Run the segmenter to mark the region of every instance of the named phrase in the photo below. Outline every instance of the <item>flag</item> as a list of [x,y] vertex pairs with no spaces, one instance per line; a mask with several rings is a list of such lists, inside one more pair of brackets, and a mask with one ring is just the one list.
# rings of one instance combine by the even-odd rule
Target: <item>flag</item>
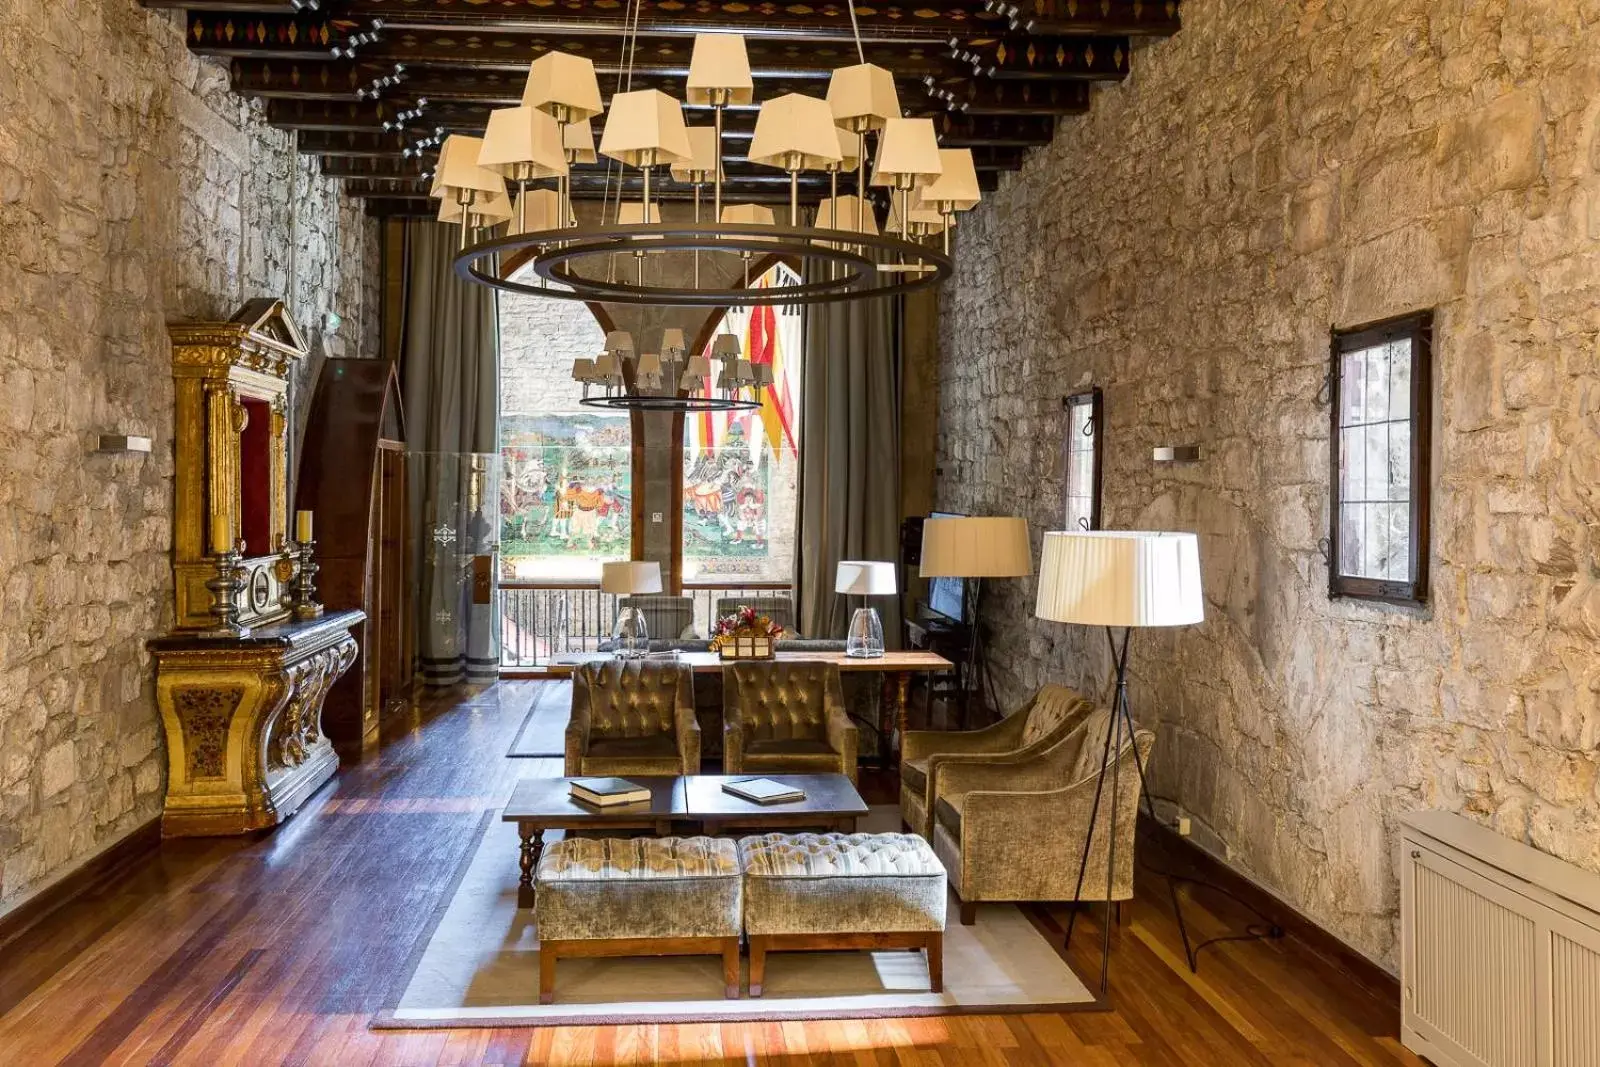
[[792,417],[793,405],[784,365],[774,307],[763,305],[752,308],[749,320],[746,352],[752,365],[767,364],[772,367],[772,384],[764,393],[759,413],[767,442],[775,455],[785,446],[791,451],[797,451]]

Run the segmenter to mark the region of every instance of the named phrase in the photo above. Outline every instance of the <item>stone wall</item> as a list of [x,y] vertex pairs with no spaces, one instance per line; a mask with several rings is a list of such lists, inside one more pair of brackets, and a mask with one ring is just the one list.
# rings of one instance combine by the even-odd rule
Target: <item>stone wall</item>
[[[167,321],[226,318],[251,296],[284,296],[319,357],[368,354],[367,323],[376,321],[376,227],[295,149],[290,135],[266,127],[259,108],[229,94],[225,66],[189,56],[181,12],[149,12],[133,0],[16,1],[0,6],[0,359],[0,836],[0,914],[160,814],[166,761],[145,642],[171,623],[172,391]],[[96,454],[101,432],[142,434],[155,440],[150,456]],[[336,331],[324,325],[329,310],[344,319]]]
[[[1135,637],[1133,709],[1160,730],[1152,787],[1192,812],[1236,865],[1375,960],[1397,967],[1396,817],[1417,808],[1453,810],[1579,865],[1600,870],[1600,531],[1600,0],[1186,0],[1181,34],[1138,51],[1128,83],[1096,94],[1092,116],[1063,121],[1055,140],[958,227],[956,279],[942,293],[941,508],[1027,515],[1036,531],[1062,527],[1061,395],[1092,382],[1106,389],[1106,526],[1199,531],[1209,615],[1203,626]],[[1421,611],[1329,600],[1319,541],[1327,532],[1329,411],[1317,398],[1327,368],[1329,329],[1435,307],[1433,600]],[[1103,635],[1032,620],[1032,583],[996,582],[985,614],[998,633],[990,648],[1006,703],[1053,679],[1104,695],[1109,668]],[[1150,457],[1155,444],[1200,444],[1199,464],[1160,467]]]

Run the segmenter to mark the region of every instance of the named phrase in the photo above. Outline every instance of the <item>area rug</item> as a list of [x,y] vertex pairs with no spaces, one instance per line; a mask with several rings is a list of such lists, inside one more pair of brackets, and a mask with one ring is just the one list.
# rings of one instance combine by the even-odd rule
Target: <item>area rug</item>
[[565,731],[570,719],[571,690],[569,685],[552,684],[537,686],[537,696],[532,702],[515,739],[507,753],[509,758],[544,758],[565,756]]
[[[516,909],[518,839],[513,826],[488,813],[478,842],[409,962],[409,968],[372,1024],[375,1029],[585,1025],[655,1022],[724,1022],[1072,1011],[1105,1008],[1066,964],[1037,915],[1011,905],[981,905],[975,926],[961,926],[952,899],[945,936],[944,993],[930,994],[923,954],[906,951],[781,953],[769,956],[764,996],[723,999],[720,960],[713,956],[562,960],[557,969],[556,1004],[538,1004],[538,941],[532,911]],[[861,829],[898,829],[896,807],[875,807]]]

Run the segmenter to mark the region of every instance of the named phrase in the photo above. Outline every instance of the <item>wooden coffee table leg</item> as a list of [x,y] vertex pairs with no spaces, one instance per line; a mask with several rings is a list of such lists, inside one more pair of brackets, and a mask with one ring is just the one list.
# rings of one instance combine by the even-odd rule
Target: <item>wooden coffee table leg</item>
[[518,892],[518,908],[531,908],[534,904],[534,874],[539,857],[543,847],[543,831],[519,822],[518,830],[521,841],[519,860],[520,874]]

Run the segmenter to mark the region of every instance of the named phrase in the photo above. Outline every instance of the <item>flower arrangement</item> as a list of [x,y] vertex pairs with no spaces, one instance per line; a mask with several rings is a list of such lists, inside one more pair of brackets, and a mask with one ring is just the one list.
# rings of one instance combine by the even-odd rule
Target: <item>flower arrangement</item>
[[758,615],[753,608],[746,606],[736,612],[718,619],[713,626],[711,650],[720,654],[724,659],[743,658],[771,658],[774,653],[774,645],[785,633],[784,627],[774,622],[770,617]]

